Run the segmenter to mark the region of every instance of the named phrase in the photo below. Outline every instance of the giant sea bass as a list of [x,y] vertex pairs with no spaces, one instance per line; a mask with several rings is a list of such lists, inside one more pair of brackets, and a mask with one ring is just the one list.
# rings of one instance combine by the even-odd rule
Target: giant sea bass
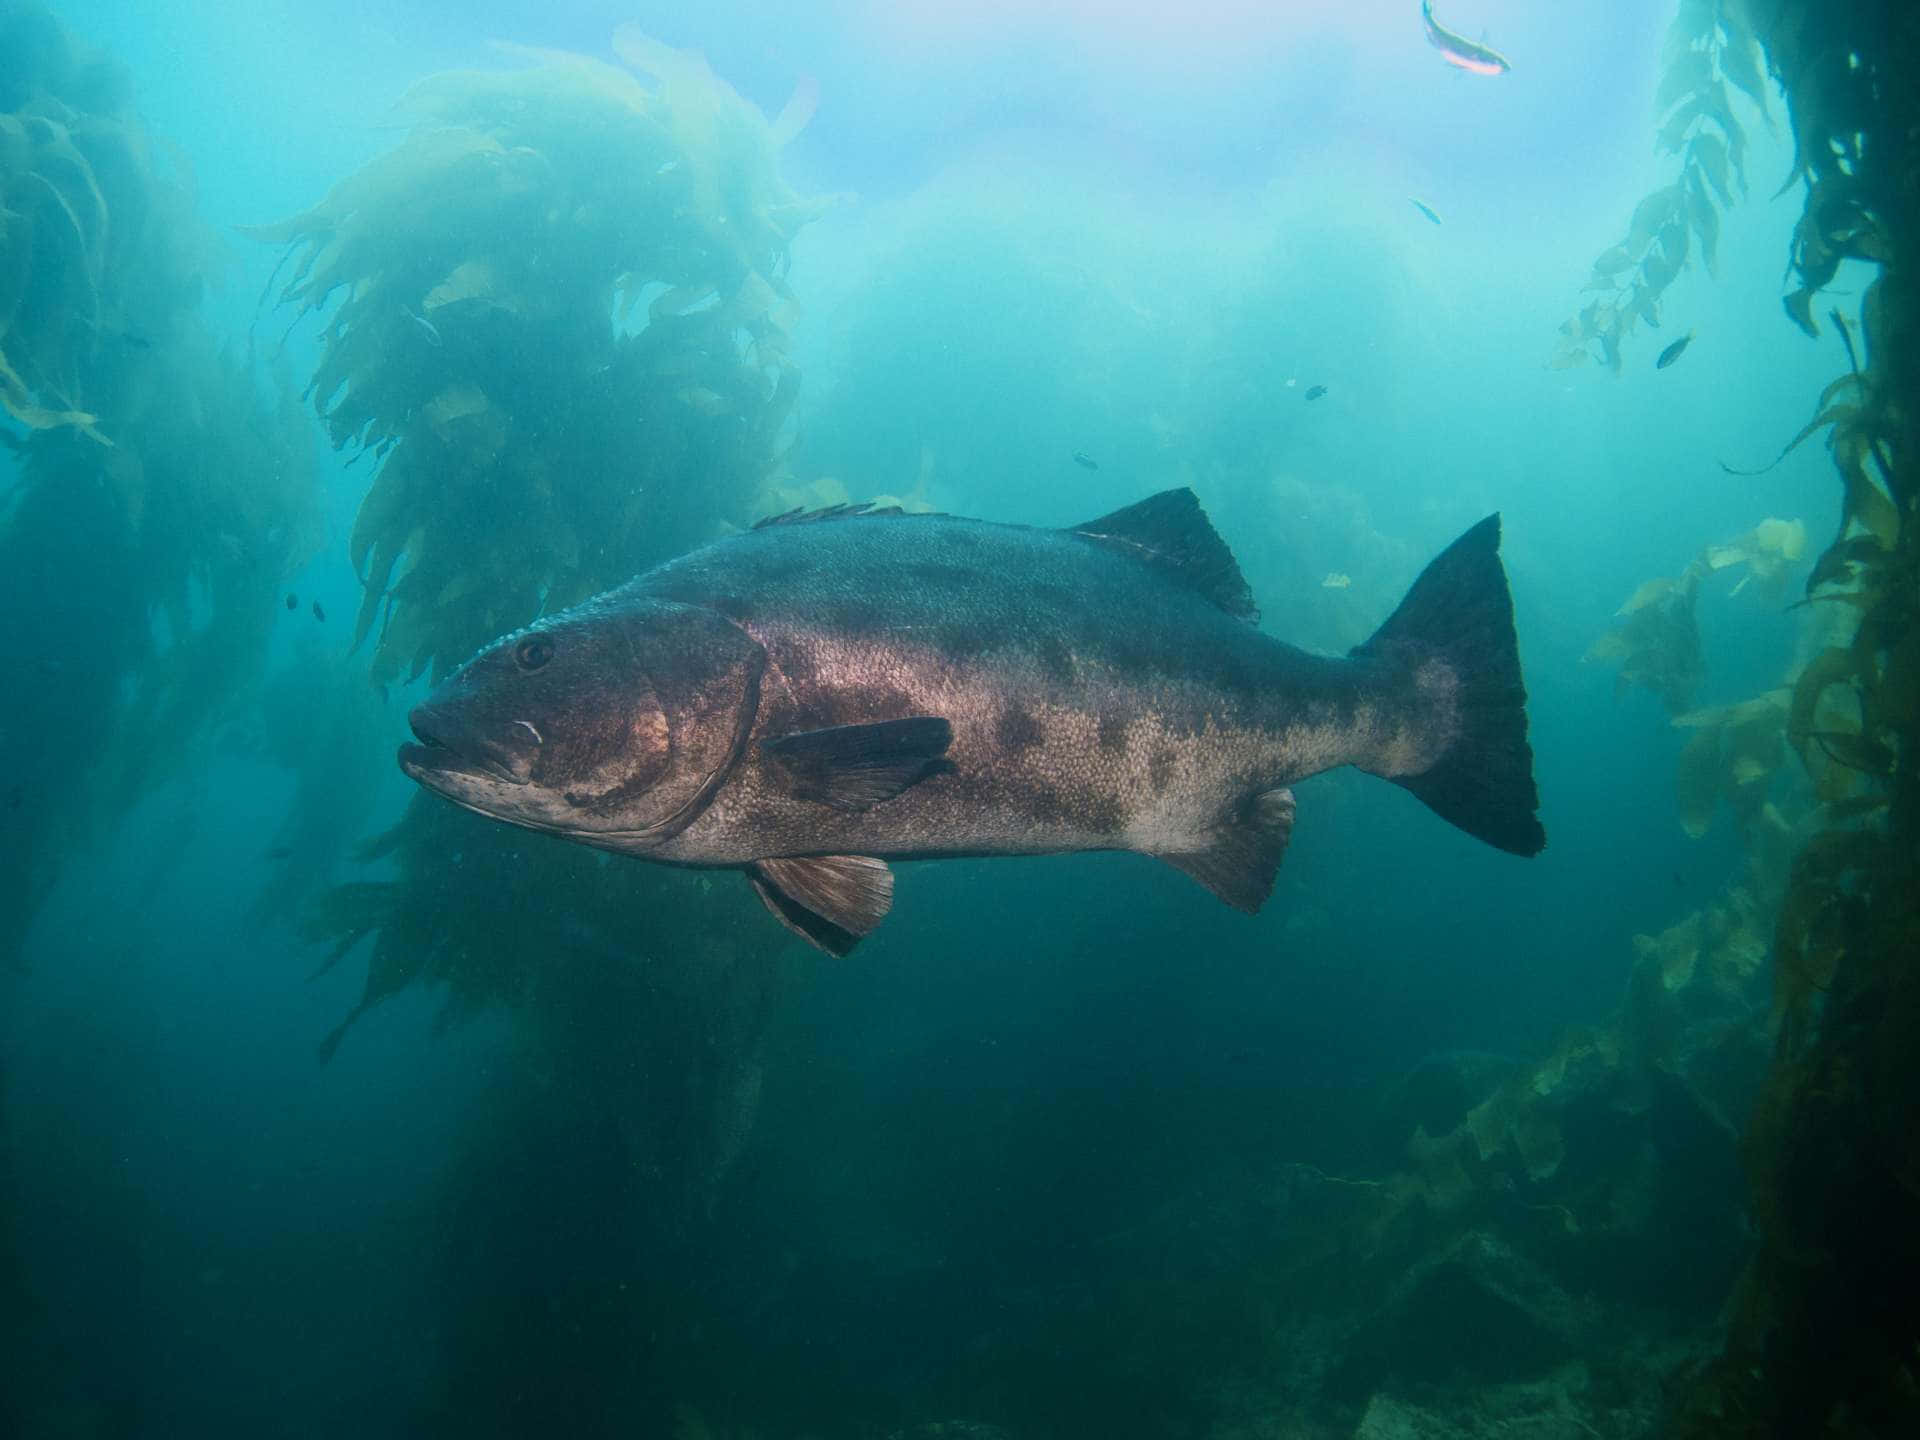
[[1379,631],[1343,658],[1311,654],[1261,633],[1246,580],[1189,489],[1176,489],[1073,528],[1054,530],[853,506],[784,514],[655,568],[621,587],[496,642],[447,679],[409,718],[417,740],[398,754],[406,774],[464,807],[513,824],[658,862],[742,870],[774,916],[819,948],[842,955],[878,924],[892,903],[890,860],[1127,849],[1161,858],[1244,912],[1266,901],[1294,821],[1293,783],[1346,763],[1404,786],[1444,819],[1501,850],[1531,856],[1543,847],[1511,603],[1498,553],[1499,517],[1483,519],[1433,561]]

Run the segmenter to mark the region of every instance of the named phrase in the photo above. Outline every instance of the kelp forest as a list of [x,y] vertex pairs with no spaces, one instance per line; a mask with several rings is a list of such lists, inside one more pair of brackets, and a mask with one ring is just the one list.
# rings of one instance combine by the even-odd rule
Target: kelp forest
[[[245,921],[305,957],[286,987],[349,976],[358,998],[314,1036],[313,1067],[340,1068],[389,1003],[429,1001],[443,1043],[485,1025],[505,1036],[409,1225],[435,1356],[398,1434],[756,1437],[1325,1436],[1883,1437],[1920,1432],[1920,736],[1920,432],[1920,12],[1878,0],[1680,0],[1664,42],[1650,135],[1668,175],[1611,236],[1541,363],[1600,388],[1677,339],[1669,290],[1689,270],[1710,277],[1751,193],[1777,188],[1800,203],[1773,345],[1840,339],[1847,366],[1714,478],[1731,489],[1824,446],[1834,482],[1796,515],[1757,506],[1726,533],[1671,534],[1672,560],[1579,643],[1620,692],[1648,691],[1676,735],[1672,823],[1739,856],[1726,884],[1619,957],[1619,1007],[1526,1059],[1453,1053],[1338,1106],[1354,1145],[1246,1160],[1247,1188],[1182,1194],[1086,1242],[1105,1269],[1045,1268],[1009,1302],[951,1301],[941,1271],[869,1217],[849,1274],[744,1197],[807,1148],[805,1098],[851,1060],[806,1054],[776,1023],[821,959],[779,936],[737,875],[636,863],[480,818],[421,791],[392,806],[407,704],[491,641],[792,503],[925,493],[927,475],[827,475],[805,468],[794,246],[839,203],[782,177],[814,102],[805,85],[771,118],[698,56],[621,26],[603,57],[503,45],[496,66],[423,77],[396,100],[381,150],[296,214],[218,236],[201,217],[189,159],[139,118],[140,77],[30,0],[0,0],[0,642],[9,666],[0,863],[0,975],[58,963],[61,946],[30,943],[51,896],[131,822],[234,756],[291,787]],[[131,1381],[55,1322],[22,1217],[27,1184],[0,1058],[0,1435],[157,1435]],[[1786,615],[1795,637],[1771,687],[1703,704],[1725,616]],[[352,569],[358,603],[276,652],[298,575],[331,545]],[[224,334],[206,301],[244,248],[273,270],[248,332]],[[113,901],[138,915],[195,837],[187,811],[140,863],[148,889]],[[1790,174],[1761,173],[1749,140],[1780,126],[1793,142]],[[1018,1092],[996,1097],[994,1128],[1021,1131]],[[889,1346],[889,1317],[946,1349]],[[353,503],[350,533],[330,533],[329,496]]]
[[[1754,57],[1760,52],[1785,96],[1795,160],[1780,189],[1805,196],[1790,255],[1785,319],[1813,339],[1828,325],[1841,336],[1849,366],[1810,404],[1811,416],[1779,452],[1824,440],[1838,473],[1837,521],[1792,604],[1803,616],[1802,642],[1780,688],[1704,712],[1689,703],[1704,663],[1695,612],[1703,588],[1728,569],[1773,591],[1806,542],[1798,523],[1766,518],[1744,537],[1704,547],[1676,576],[1650,580],[1629,598],[1593,656],[1617,664],[1622,682],[1654,689],[1688,739],[1675,784],[1687,832],[1702,835],[1723,802],[1754,858],[1754,882],[1730,894],[1727,909],[1756,920],[1754,958],[1770,965],[1769,1063],[1742,1140],[1757,1244],[1732,1294],[1725,1350],[1688,1391],[1673,1432],[1686,1435],[1875,1435],[1900,1433],[1920,1414],[1920,1318],[1910,1301],[1920,1255],[1907,1221],[1920,1197],[1920,1076],[1902,1059],[1920,1026],[1920,1001],[1910,965],[1920,924],[1914,728],[1920,713],[1920,573],[1915,570],[1915,267],[1920,264],[1920,112],[1901,74],[1920,58],[1920,18],[1887,6],[1689,2],[1670,28],[1660,89],[1662,149],[1679,157],[1679,178],[1640,203],[1624,240],[1594,261],[1593,300],[1565,328],[1561,364],[1596,358],[1615,369],[1637,324],[1658,325],[1661,292],[1691,255],[1711,268],[1720,210],[1745,189],[1744,134],[1728,86],[1766,110]],[[1815,310],[1844,267],[1861,282],[1854,306]],[[1791,766],[1783,807],[1773,777]]]

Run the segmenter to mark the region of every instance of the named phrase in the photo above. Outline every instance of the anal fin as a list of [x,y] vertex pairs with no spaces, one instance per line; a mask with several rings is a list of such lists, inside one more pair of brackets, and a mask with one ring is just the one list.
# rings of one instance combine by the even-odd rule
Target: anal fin
[[880,923],[891,907],[893,876],[885,861],[865,856],[815,856],[764,859],[747,868],[751,884],[770,912],[792,932],[833,956],[844,956]]
[[1207,849],[1157,857],[1194,879],[1224,902],[1247,913],[1256,913],[1271,893],[1277,871],[1291,834],[1296,803],[1290,789],[1280,788],[1255,794],[1238,817],[1216,830]]

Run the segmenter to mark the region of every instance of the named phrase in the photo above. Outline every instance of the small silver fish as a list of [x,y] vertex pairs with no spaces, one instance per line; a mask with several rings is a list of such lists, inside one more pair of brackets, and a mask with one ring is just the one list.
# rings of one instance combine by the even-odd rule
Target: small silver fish
[[1484,44],[1473,42],[1441,25],[1434,17],[1430,0],[1422,0],[1422,15],[1427,39],[1450,65],[1470,73],[1491,76],[1507,73],[1511,68],[1510,62],[1497,51]]
[[409,320],[417,327],[428,344],[435,348],[442,348],[443,338],[433,323],[422,315],[403,305],[402,310]]

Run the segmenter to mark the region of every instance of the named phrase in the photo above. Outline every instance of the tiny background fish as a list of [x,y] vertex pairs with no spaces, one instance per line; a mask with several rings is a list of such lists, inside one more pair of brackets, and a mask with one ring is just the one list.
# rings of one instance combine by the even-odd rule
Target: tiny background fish
[[1657,356],[1655,369],[1665,369],[1677,361],[1689,347],[1694,337],[1692,331],[1667,345]]

